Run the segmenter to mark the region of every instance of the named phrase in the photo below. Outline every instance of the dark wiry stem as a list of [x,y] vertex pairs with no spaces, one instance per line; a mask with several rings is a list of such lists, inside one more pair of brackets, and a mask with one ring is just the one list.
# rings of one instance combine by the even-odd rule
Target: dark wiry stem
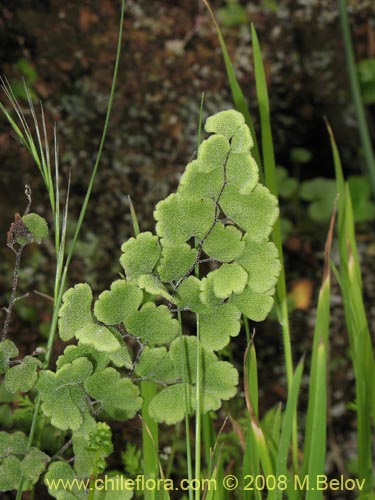
[[17,250],[12,246],[8,245],[11,250],[15,253],[16,257],[13,275],[13,279],[12,286],[11,295],[9,303],[7,307],[3,308],[6,313],[2,331],[1,341],[5,340],[7,336],[11,317],[14,304],[17,300],[16,295],[19,273],[21,256],[25,245],[20,246]]

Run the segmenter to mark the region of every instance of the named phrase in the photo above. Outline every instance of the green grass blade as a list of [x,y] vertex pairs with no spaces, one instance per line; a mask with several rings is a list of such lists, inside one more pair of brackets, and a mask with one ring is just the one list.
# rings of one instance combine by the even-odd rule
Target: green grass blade
[[246,100],[235,75],[234,69],[222,34],[212,9],[208,1],[209,0],[203,0],[211,18],[213,24],[216,30],[222,53],[223,56],[229,83],[234,103],[237,110],[243,114],[246,123],[249,127],[254,140],[254,145],[252,153],[257,163],[261,168],[261,160],[253,123]]
[[[289,392],[285,411],[284,413],[282,426],[278,449],[276,467],[276,477],[280,477],[283,475],[287,475],[287,464],[289,452],[289,447],[291,440],[293,427],[294,417],[296,413],[299,392],[303,368],[303,360],[301,360],[296,369],[291,388]],[[283,494],[282,490],[276,490],[276,500],[281,500]]]
[[[251,353],[252,346],[248,346],[245,352],[244,359],[244,390],[247,408],[249,413],[249,434],[250,432],[249,441],[249,445],[255,443],[256,453],[252,456],[246,457],[246,459],[250,461],[258,457],[265,477],[274,475],[274,470],[271,459],[269,447],[266,439],[255,412],[252,400],[251,399],[249,383],[255,383],[249,379],[248,364],[248,356],[250,351]],[[276,492],[275,490],[270,490],[267,497],[268,500],[274,500]],[[254,362],[255,349],[254,348],[252,360]],[[253,464],[256,469],[257,465],[255,461]]]
[[307,491],[306,500],[317,500],[323,498],[323,492],[313,488],[315,478],[319,475],[324,474],[326,451],[326,432],[327,410],[327,382],[326,378],[327,354],[327,346],[321,336],[316,352],[316,360],[315,364],[316,370],[314,389],[310,385],[311,403],[311,425],[308,430],[310,439],[310,445],[308,457],[307,474],[313,487]]
[[[326,449],[326,422],[327,400],[327,390],[326,361],[328,349],[329,319],[330,321],[330,288],[331,284],[330,271],[330,254],[333,236],[335,217],[335,211],[332,216],[325,246],[325,258],[323,278],[319,294],[316,318],[315,323],[310,378],[309,396],[305,434],[304,447],[304,456],[301,475],[309,474],[312,481],[316,474],[323,474],[324,470]],[[320,498],[315,491],[310,498]]]
[[347,66],[353,101],[357,118],[358,128],[364,157],[374,197],[375,197],[375,156],[371,141],[370,134],[366,118],[359,82],[351,36],[347,8],[346,0],[338,0],[342,35],[344,44]]
[[354,218],[350,194],[348,187],[344,182],[339,152],[332,131],[328,125],[336,175],[337,189],[339,193],[338,212],[338,231],[340,260],[339,277],[339,282],[343,298],[346,322],[348,331],[350,350],[356,382],[356,402],[358,437],[358,478],[365,481],[365,491],[369,492],[373,489],[374,481],[372,472],[373,462],[371,451],[371,421],[375,428],[375,370],[374,353],[363,300],[362,282],[355,236]]

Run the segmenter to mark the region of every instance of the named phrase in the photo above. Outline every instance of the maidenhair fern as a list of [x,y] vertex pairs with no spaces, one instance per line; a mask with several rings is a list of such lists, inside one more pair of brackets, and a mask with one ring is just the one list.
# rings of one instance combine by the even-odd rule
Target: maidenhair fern
[[[28,390],[35,382],[42,401],[42,411],[56,428],[71,432],[75,460],[74,469],[66,463],[56,462],[50,465],[44,480],[92,476],[105,469],[105,457],[112,451],[110,429],[96,421],[97,417],[124,420],[134,417],[143,405],[138,386],[141,381],[155,382],[160,389],[149,403],[149,415],[157,422],[176,423],[184,419],[186,408],[193,414],[196,407],[196,388],[198,383],[201,391],[200,409],[204,412],[219,409],[224,401],[236,395],[239,374],[231,363],[219,359],[218,352],[240,333],[242,314],[254,321],[263,321],[271,309],[280,267],[276,248],[268,238],[278,215],[277,199],[259,182],[258,167],[250,152],[253,142],[242,115],[235,110],[219,112],[206,121],[205,131],[212,134],[199,146],[197,159],[188,164],[176,192],[157,204],[154,214],[156,222],[155,234],[144,232],[122,244],[120,262],[126,276],[113,282],[109,290],[103,291],[95,301],[89,284],[79,284],[65,292],[59,316],[59,334],[63,341],[76,340],[76,345],[69,345],[57,360],[56,371],[40,370],[39,362],[29,357],[6,373],[6,384],[10,391]],[[12,341],[0,343],[0,370],[6,372],[11,358],[19,354]],[[24,448],[17,451],[10,446],[5,467],[19,469],[27,458]],[[199,338],[189,331],[183,316],[192,313],[199,316]],[[45,229],[31,218],[24,221],[36,241],[45,235]],[[126,341],[130,337],[137,348],[130,354]],[[62,491],[49,489],[54,498],[65,498]],[[72,498],[85,498],[80,491],[72,491]],[[182,316],[183,328],[181,335],[177,315]],[[197,358],[201,365],[197,371]]]
[[[259,184],[258,167],[250,152],[253,142],[242,115],[230,109],[208,118],[205,128],[211,135],[200,145],[197,158],[188,165],[181,179],[177,192],[158,203],[155,210],[156,234],[144,232],[122,244],[120,262],[125,272],[125,278],[116,281],[98,297],[92,308],[92,292],[87,284],[77,285],[65,293],[60,314],[60,335],[65,340],[76,337],[79,347],[86,346],[98,351],[98,355],[117,353],[120,349],[127,350],[123,338],[133,337],[139,342],[139,350],[131,379],[116,377],[115,369],[105,366],[90,373],[82,388],[90,397],[101,401],[103,408],[110,416],[121,415],[121,409],[107,402],[110,397],[106,388],[111,387],[112,399],[122,401],[115,393],[129,390],[127,402],[134,387],[133,401],[139,401],[135,383],[140,380],[148,380],[160,384],[161,389],[150,403],[149,413],[157,421],[172,424],[184,419],[185,407],[194,411],[195,401],[197,338],[185,332],[183,337],[178,337],[179,327],[175,313],[188,311],[198,314],[200,319],[200,345],[202,361],[201,383],[203,412],[219,409],[222,401],[235,396],[238,374],[230,363],[219,361],[217,355],[241,329],[241,313],[256,322],[265,319],[273,304],[273,296],[280,269],[276,247],[267,239],[278,216],[277,201],[263,185]],[[71,375],[74,364],[93,358],[75,358],[69,371]],[[206,271],[199,280],[195,275],[197,266]],[[132,409],[133,413],[140,407],[135,403]]]

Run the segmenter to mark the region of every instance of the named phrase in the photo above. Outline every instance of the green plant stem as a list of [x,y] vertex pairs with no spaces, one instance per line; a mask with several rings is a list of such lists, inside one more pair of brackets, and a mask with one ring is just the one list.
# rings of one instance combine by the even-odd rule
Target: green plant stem
[[[156,384],[154,382],[144,381],[141,384],[141,395],[143,400],[142,409],[142,432],[143,454],[143,472],[146,480],[148,479],[152,479],[156,480],[158,476],[158,457],[157,453],[158,439],[158,424],[149,416],[148,408],[151,400],[153,399],[157,392]],[[155,496],[155,492],[146,490],[144,493],[145,500],[152,500]]]
[[[196,379],[197,383],[196,388],[196,415],[195,438],[195,480],[200,481],[201,463],[201,358],[200,335],[200,327],[199,314],[197,314],[196,317],[197,338]],[[200,492],[199,487],[195,493],[195,500],[200,500]]]
[[365,161],[367,167],[368,173],[374,196],[375,198],[375,156],[371,141],[368,125],[366,120],[365,111],[362,98],[355,59],[349,23],[346,0],[340,0],[338,1],[342,34],[344,43],[347,66],[351,89],[352,97],[356,113],[359,133]]
[[[183,379],[184,384],[185,408],[185,430],[186,444],[187,464],[187,468],[188,478],[191,484],[193,477],[192,458],[190,438],[190,427],[189,416],[191,412],[190,397],[190,389],[188,392],[188,378],[186,362],[185,349],[185,345],[183,337],[182,324],[182,318],[181,313],[182,312],[178,311],[179,335],[182,347],[181,351],[182,355]],[[193,492],[190,488],[188,492],[189,500],[193,500]]]
[[[100,144],[95,164],[90,179],[72,241],[68,251],[62,276],[55,275],[55,279],[59,284],[59,292],[57,297],[54,297],[54,306],[52,320],[48,338],[46,356],[43,365],[43,369],[47,369],[51,358],[53,346],[57,328],[58,312],[60,307],[68,270],[69,266],[87,209],[100,161],[106,137],[111,114],[117,79],[121,49],[125,8],[125,0],[121,0],[121,7],[120,22],[115,63],[109,100],[106,117]],[[41,403],[41,396],[39,392],[36,398],[26,453],[30,451],[32,445]],[[24,477],[22,475],[17,493],[16,500],[20,500],[22,496],[22,492],[24,481]]]

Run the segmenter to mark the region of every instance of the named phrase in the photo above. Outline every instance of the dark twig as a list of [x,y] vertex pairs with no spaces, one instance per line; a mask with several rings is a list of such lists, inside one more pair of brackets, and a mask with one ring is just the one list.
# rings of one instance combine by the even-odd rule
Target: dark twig
[[7,336],[11,317],[14,304],[17,300],[16,295],[19,273],[21,256],[25,245],[21,245],[17,250],[12,246],[8,245],[15,254],[16,256],[15,264],[14,268],[11,295],[9,303],[7,307],[3,308],[6,313],[2,331],[1,341],[5,340]]

